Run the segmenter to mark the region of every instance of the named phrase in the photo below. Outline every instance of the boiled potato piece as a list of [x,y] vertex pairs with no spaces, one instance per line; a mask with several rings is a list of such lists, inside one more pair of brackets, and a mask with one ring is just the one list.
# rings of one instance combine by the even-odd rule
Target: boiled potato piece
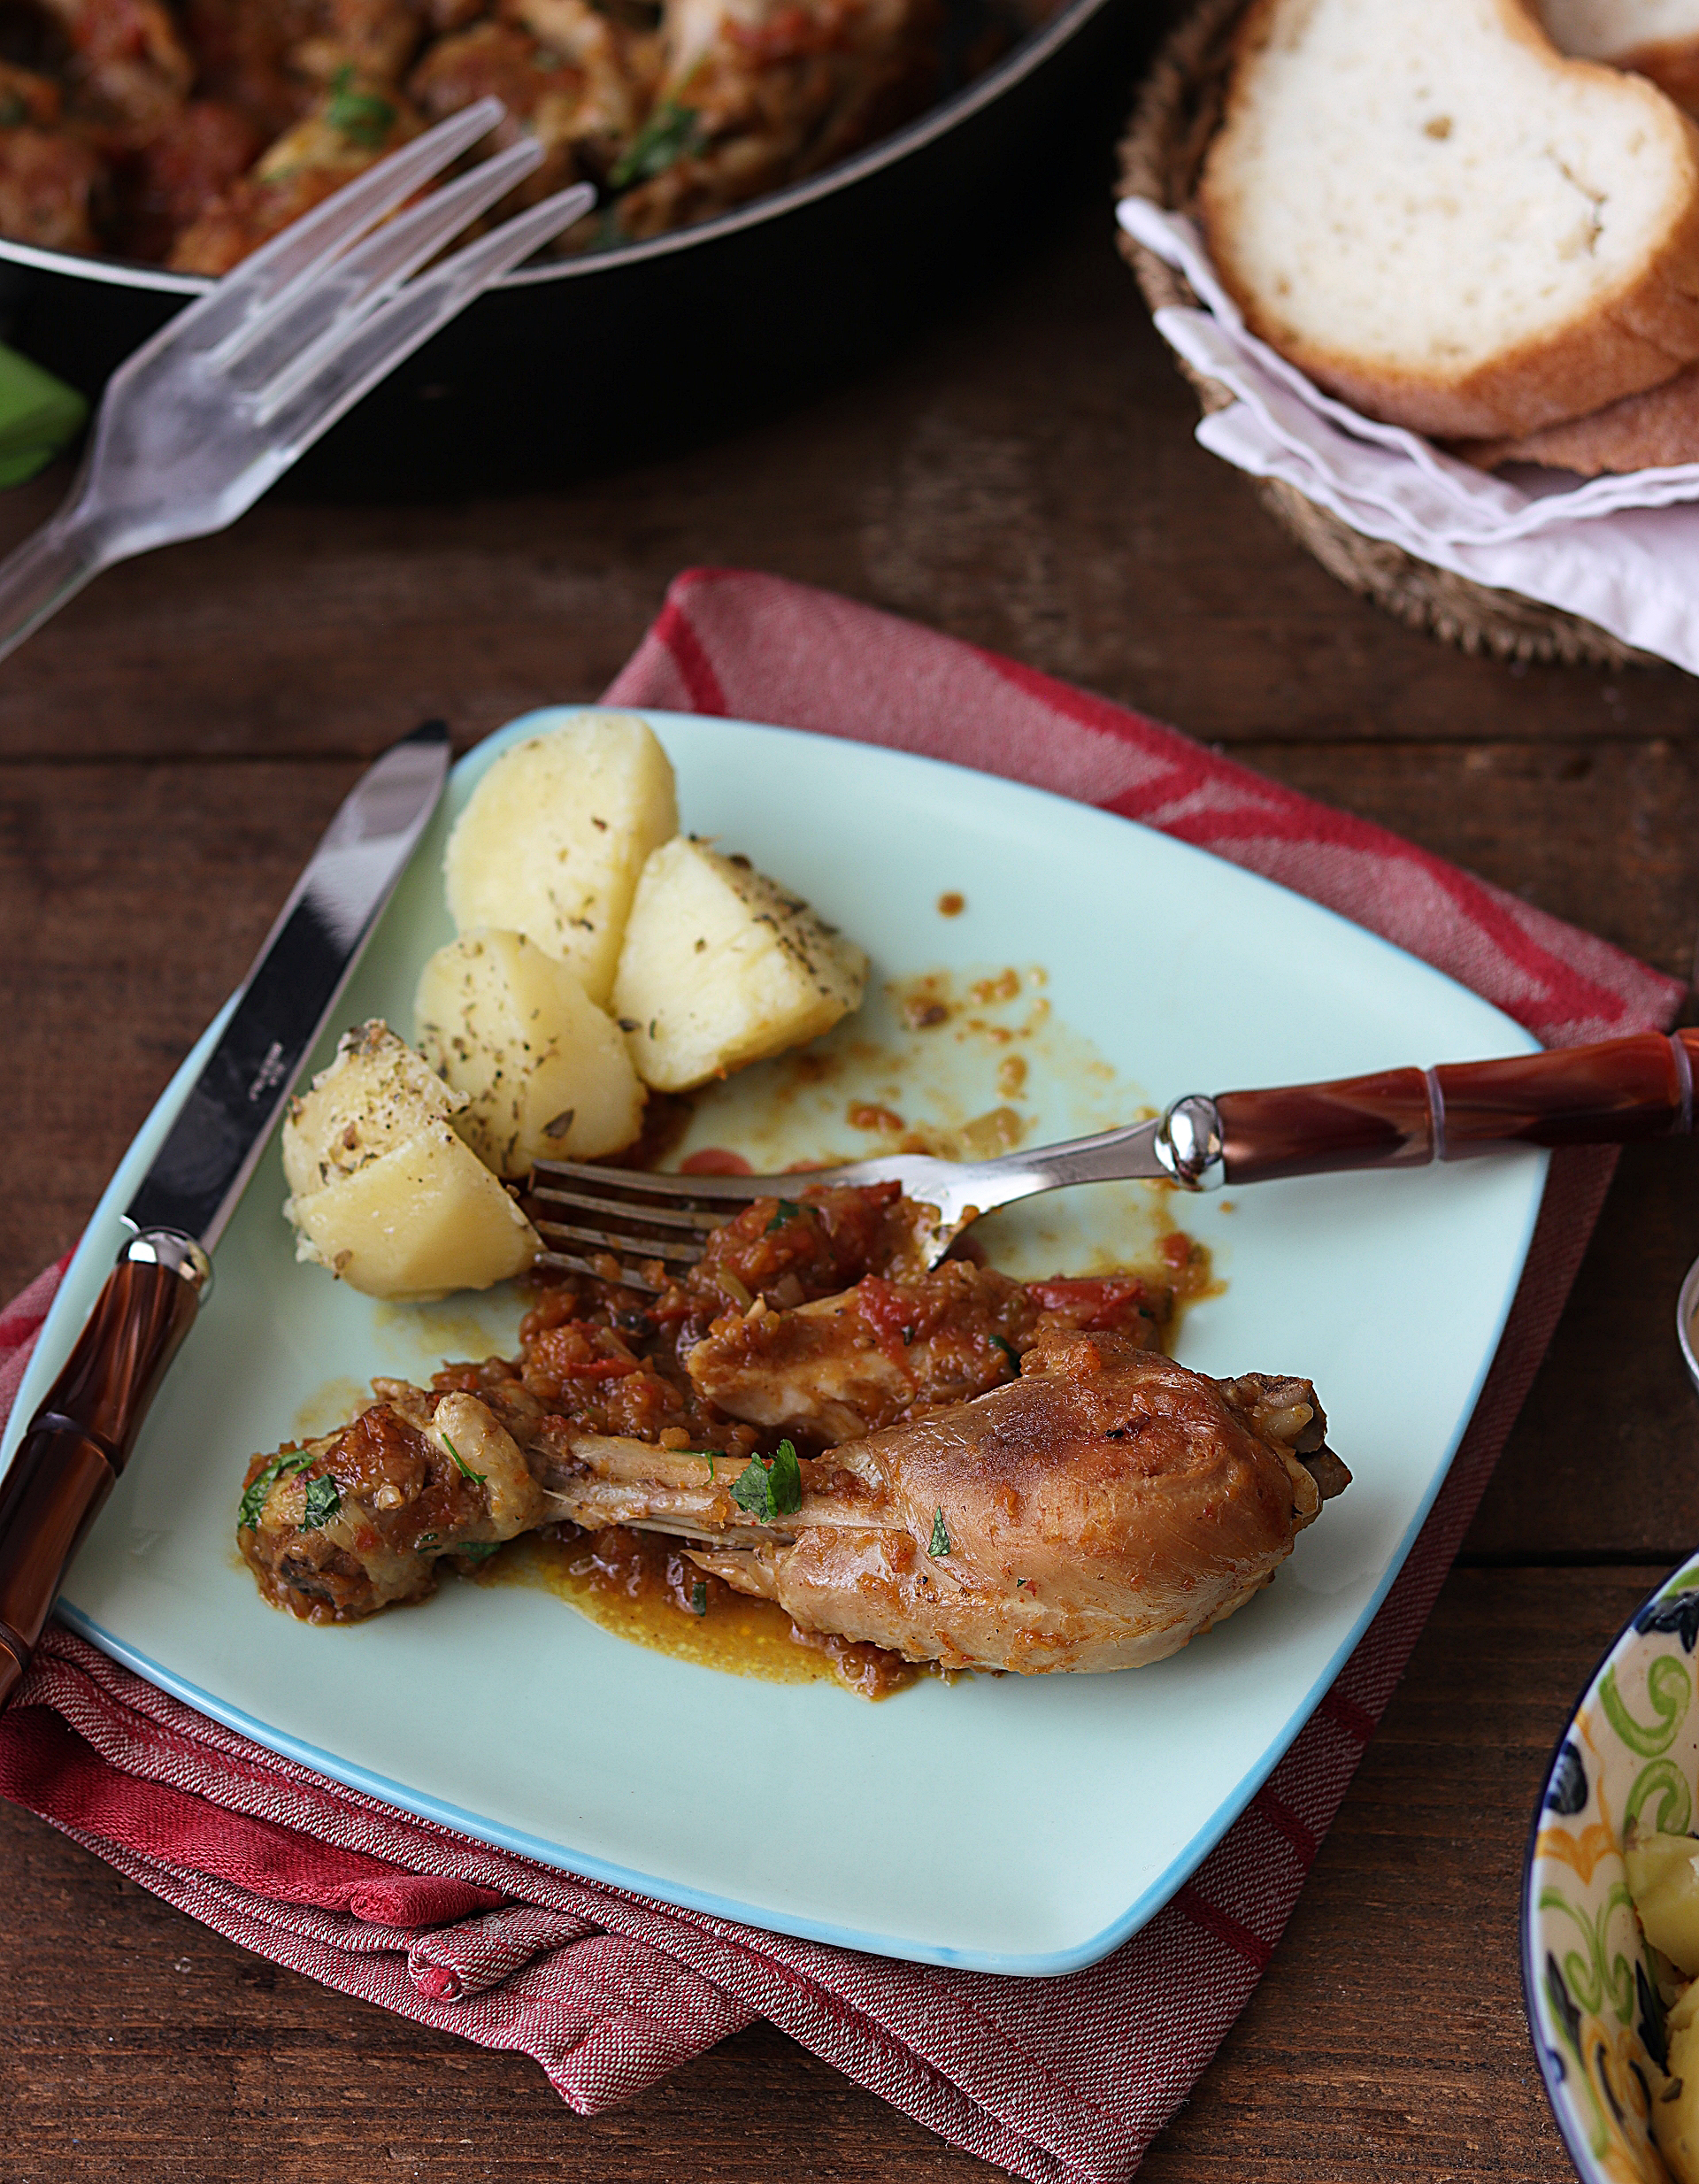
[[639,875],[650,851],[678,832],[673,766],[646,722],[634,715],[583,715],[502,753],[481,779],[450,835],[445,862],[448,906],[458,932],[494,928],[520,932],[575,972],[592,1001],[605,1005],[611,991],[624,930]]
[[473,931],[438,951],[427,965],[417,990],[416,1018],[419,1049],[440,1077],[470,1101],[455,1123],[465,1142],[498,1174],[523,1177],[541,1157],[592,1159],[627,1146],[640,1132],[644,1095],[616,1023],[589,1000],[574,973],[515,932]]
[[284,1211],[297,1230],[296,1258],[323,1265],[357,1290],[381,1298],[416,1299],[488,1286],[530,1265],[540,1245],[535,1233],[502,1185],[456,1132],[452,1119],[465,1104],[385,1024],[373,1020],[344,1035],[334,1061],[291,1105],[282,1132],[283,1163],[291,1194]]
[[1624,1854],[1630,1892],[1648,1942],[1689,1979],[1699,1973],[1699,1838],[1652,1833],[1640,1835],[1627,1842]]
[[696,837],[677,837],[654,851],[644,866],[628,922],[614,991],[614,1012],[625,1028],[638,1073],[651,1088],[677,1092],[805,1041],[826,1030],[860,1004],[868,967],[865,952],[820,921],[802,899],[750,867],[747,859],[725,856]]
[[1649,2111],[1653,2134],[1665,2162],[1679,2184],[1699,2184],[1699,2025],[1693,2022],[1691,2011],[1679,2026],[1675,2021],[1683,2005],[1679,2002],[1668,2022],[1668,2074],[1660,2091],[1654,2098]]

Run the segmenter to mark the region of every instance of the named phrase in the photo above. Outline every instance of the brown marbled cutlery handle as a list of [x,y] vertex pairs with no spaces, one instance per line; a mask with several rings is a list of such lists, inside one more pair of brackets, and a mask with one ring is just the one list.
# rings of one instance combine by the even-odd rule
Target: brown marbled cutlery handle
[[1546,1146],[1626,1142],[1692,1132],[1695,1119],[1694,1079],[1699,1058],[1699,1029],[1666,1035],[1650,1033],[1595,1044],[1484,1062],[1401,1069],[1326,1083],[1217,1095],[1225,1182],[1233,1184],[1358,1169],[1421,1165],[1526,1144]]
[[198,1243],[176,1231],[150,1229],[128,1241],[67,1361],[25,1433],[0,1488],[0,1709],[9,1702],[33,1654],[68,1565],[127,1460],[152,1398],[191,1325],[210,1280],[210,1266]]

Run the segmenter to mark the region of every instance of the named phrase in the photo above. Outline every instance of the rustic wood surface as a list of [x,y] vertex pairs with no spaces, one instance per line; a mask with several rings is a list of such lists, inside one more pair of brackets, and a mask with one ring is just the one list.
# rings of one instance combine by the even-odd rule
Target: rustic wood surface
[[[111,573],[0,671],[0,1013],[10,1027],[0,1296],[68,1246],[168,1073],[239,973],[323,822],[365,757],[423,715],[444,713],[465,744],[529,705],[596,695],[636,642],[673,572],[693,562],[745,563],[838,588],[1133,702],[1285,781],[1387,824],[1686,979],[1699,913],[1699,752],[1693,684],[1673,673],[1517,669],[1467,658],[1404,630],[1337,588],[1263,515],[1249,487],[1193,444],[1194,412],[1116,258],[1103,177],[1090,178],[997,271],[853,384],[796,397],[779,419],[676,458],[528,496],[448,507],[330,508],[273,500],[224,536]],[[1251,2006],[1145,2165],[1148,2179],[1558,2178],[1567,2172],[1526,2040],[1516,1967],[1518,1873],[1533,1796],[1568,1703],[1634,1602],[1699,1536],[1698,1411],[1672,1339],[1674,1292],[1699,1240],[1699,1155],[1684,1144],[1626,1156],[1567,1313],[1463,1556]],[[26,1815],[0,1807],[0,2176],[42,2184],[94,2175],[317,2184],[375,2178],[960,2178],[988,2173],[766,2028],[753,2028],[627,2107],[587,2121],[566,2113],[529,2062],[483,2054],[278,1972],[189,1923]],[[65,481],[55,475],[0,498],[0,544],[39,520]]]

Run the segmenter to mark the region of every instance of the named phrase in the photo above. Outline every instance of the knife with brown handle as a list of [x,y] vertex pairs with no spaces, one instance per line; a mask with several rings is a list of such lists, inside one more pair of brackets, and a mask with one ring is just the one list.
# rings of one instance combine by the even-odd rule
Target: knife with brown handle
[[67,1360],[27,1428],[0,1485],[0,1709],[8,1703],[27,1667],[70,1561],[129,1457],[153,1396],[211,1289],[212,1252],[258,1162],[300,1068],[332,1012],[399,877],[442,796],[450,757],[448,728],[434,720],[401,741],[370,767],[342,805],[291,894],[234,1002],[223,1029],[124,1217],[132,1233]]

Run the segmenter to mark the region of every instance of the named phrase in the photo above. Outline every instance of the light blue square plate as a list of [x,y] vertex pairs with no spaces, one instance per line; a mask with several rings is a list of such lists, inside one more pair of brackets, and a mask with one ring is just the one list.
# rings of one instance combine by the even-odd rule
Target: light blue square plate
[[[421,1309],[373,1303],[295,1264],[273,1145],[217,1252],[217,1290],[173,1370],[127,1474],[68,1576],[61,1610],[76,1628],[145,1677],[265,1745],[419,1813],[556,1865],[686,1906],[876,1952],[1008,1973],[1054,1974],[1092,1962],[1138,1929],[1193,1870],[1275,1765],[1372,1617],[1421,1524],[1471,1412],[1522,1268],[1546,1169],[1532,1150],[1440,1170],[1265,1185],[1181,1207],[1226,1285],[1186,1317],[1179,1354],[1204,1372],[1274,1371],[1312,1377],[1356,1481],[1307,1533],[1266,1595],[1166,1664],[1113,1675],[929,1681],[875,1706],[826,1684],[779,1685],[721,1674],[621,1642],[542,1590],[448,1582],[434,1602],[347,1629],[300,1626],[264,1604],[233,1546],[234,1504],[249,1455],[346,1417],[373,1372],[423,1377],[439,1357],[511,1347],[519,1305],[507,1292]],[[865,746],[726,720],[650,715],[676,764],[683,821],[796,887],[871,951],[874,990],[807,1071],[771,1065],[736,1079],[696,1118],[691,1142],[741,1145],[758,1164],[872,1150],[847,1113],[857,1098],[941,1126],[1009,1107],[1033,1143],[1122,1119],[1179,1094],[1527,1050],[1534,1042],[1505,1016],[1433,970],[1293,894],[1139,826],[994,778]],[[498,749],[565,716],[543,711],[516,722],[466,757],[344,1001],[343,1021],[381,1013],[406,1031],[419,965],[450,934],[439,874],[446,828]],[[1019,1273],[1088,1272],[1148,1251],[1158,1208],[1148,1186],[1081,1190],[1001,1217],[983,1232],[995,1260]],[[7,1453],[80,1327],[121,1239],[120,1212],[199,1064],[204,1040],[127,1154],[67,1276],[13,1417]],[[942,1027],[908,1028],[903,982],[934,972],[960,1005]]]

